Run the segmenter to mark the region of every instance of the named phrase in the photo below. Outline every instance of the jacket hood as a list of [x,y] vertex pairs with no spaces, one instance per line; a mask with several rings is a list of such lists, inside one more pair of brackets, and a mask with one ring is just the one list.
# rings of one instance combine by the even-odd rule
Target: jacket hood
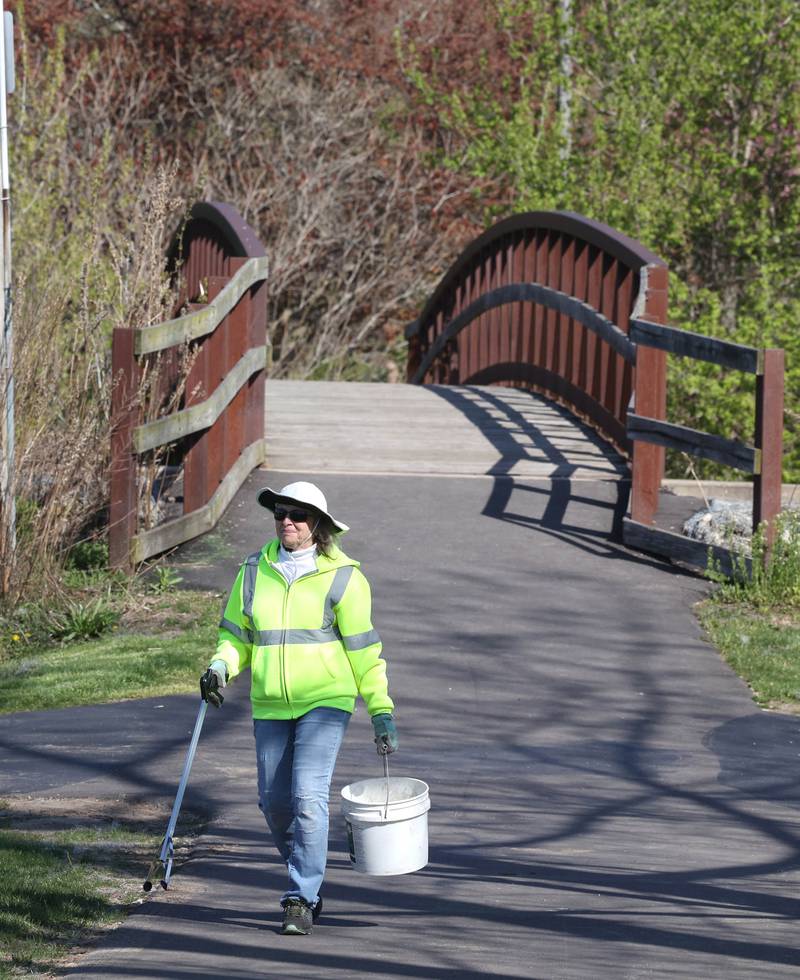
[[[318,571],[330,570],[346,566],[360,567],[360,562],[347,556],[337,545],[333,544],[330,550],[330,556],[317,552],[316,559]],[[280,545],[280,540],[276,538],[269,541],[261,551],[269,562],[277,562]]]

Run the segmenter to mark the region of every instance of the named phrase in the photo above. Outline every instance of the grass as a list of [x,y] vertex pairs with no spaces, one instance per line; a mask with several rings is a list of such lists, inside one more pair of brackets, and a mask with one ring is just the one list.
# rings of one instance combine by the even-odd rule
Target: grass
[[[103,569],[76,567],[65,570],[60,598],[0,611],[0,662],[5,681],[0,713],[59,708],[197,691],[198,679],[213,653],[222,595],[175,589],[181,578],[172,570],[156,568],[156,574],[131,582]],[[50,975],[68,953],[85,947],[93,938],[122,919],[131,905],[143,900],[142,881],[159,848],[169,813],[124,800],[117,820],[108,819],[114,801],[58,801],[27,798],[0,800],[0,859],[3,869],[3,887],[0,891],[0,979]],[[188,841],[202,829],[203,818],[182,812],[180,850],[185,855]]]
[[146,855],[157,848],[159,839],[156,835],[117,828],[77,828],[72,830],[43,833],[0,828],[0,853],[3,869],[3,887],[0,891],[0,979],[42,974],[71,948],[85,944],[95,930],[111,926],[124,917],[127,908],[141,893],[141,871]]
[[730,666],[752,688],[754,700],[762,707],[785,710],[800,710],[800,610],[792,608],[757,608],[745,602],[724,602],[711,599],[698,607],[698,616],[710,639]]
[[[102,932],[120,922],[131,908],[143,902],[142,881],[150,862],[157,853],[169,812],[146,801],[118,800],[40,800],[19,797],[0,802],[0,855],[4,873],[0,901],[0,980],[12,980],[25,976],[50,976],[69,956],[86,949]],[[176,857],[179,864],[188,854],[192,839],[203,830],[205,819],[198,814],[184,812],[181,818],[181,840]]]
[[800,711],[800,513],[786,510],[777,518],[775,539],[770,558],[766,560],[766,542],[763,525],[751,540],[752,567],[749,572],[743,559],[737,562],[732,577],[726,579],[713,565],[708,575],[718,586],[712,598],[698,606],[697,613],[702,626],[727,663],[750,686],[755,701],[763,707],[792,711]]
[[212,593],[182,591],[174,594],[153,593],[137,596],[131,608],[121,614],[117,628],[97,638],[61,644],[18,643],[5,664],[4,698],[0,702],[0,713],[57,708],[163,695],[193,692],[214,648],[221,598]]

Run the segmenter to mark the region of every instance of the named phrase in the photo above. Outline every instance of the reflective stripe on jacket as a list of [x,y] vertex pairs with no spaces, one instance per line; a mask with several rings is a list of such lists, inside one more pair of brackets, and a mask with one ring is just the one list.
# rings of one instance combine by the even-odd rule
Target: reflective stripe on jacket
[[229,679],[251,666],[251,698],[254,718],[296,718],[317,706],[330,706],[353,712],[356,695],[362,695],[370,715],[392,711],[394,705],[388,695],[385,661],[381,657],[381,640],[371,623],[371,595],[369,585],[357,562],[334,546],[330,556],[316,554],[316,571],[299,576],[290,586],[275,566],[279,547],[277,538],[243,562],[221,619],[216,656],[227,664]]

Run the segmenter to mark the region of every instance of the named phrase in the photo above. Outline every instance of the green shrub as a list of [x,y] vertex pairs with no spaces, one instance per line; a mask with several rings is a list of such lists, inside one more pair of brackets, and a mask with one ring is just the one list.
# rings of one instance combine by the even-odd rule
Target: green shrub
[[761,525],[752,538],[750,560],[740,552],[735,556],[733,574],[729,577],[721,573],[718,564],[709,563],[709,577],[721,585],[716,595],[722,602],[744,602],[759,608],[766,608],[778,606],[800,606],[800,513],[793,511],[784,511],[777,517],[773,545],[769,550],[765,524]]
[[104,597],[98,597],[87,602],[68,601],[64,607],[52,610],[47,615],[50,636],[65,643],[97,637],[107,632],[118,623],[121,614],[112,607]]
[[106,541],[94,539],[77,542],[71,549],[68,556],[66,565],[67,569],[82,571],[90,571],[106,569],[108,565],[108,545]]
[[166,566],[159,566],[156,571],[156,578],[149,583],[148,588],[151,593],[161,595],[173,591],[183,579],[175,570]]
[[47,613],[40,603],[30,602],[9,609],[0,615],[0,656],[19,656],[29,648],[46,645],[52,640]]

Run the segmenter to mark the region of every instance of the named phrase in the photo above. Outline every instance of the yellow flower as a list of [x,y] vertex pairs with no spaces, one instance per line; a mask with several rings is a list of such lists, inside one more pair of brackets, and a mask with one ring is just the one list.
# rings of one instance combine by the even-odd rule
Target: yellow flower
[[11,636],[12,641],[16,642],[20,641],[21,638],[19,634],[16,633]]

